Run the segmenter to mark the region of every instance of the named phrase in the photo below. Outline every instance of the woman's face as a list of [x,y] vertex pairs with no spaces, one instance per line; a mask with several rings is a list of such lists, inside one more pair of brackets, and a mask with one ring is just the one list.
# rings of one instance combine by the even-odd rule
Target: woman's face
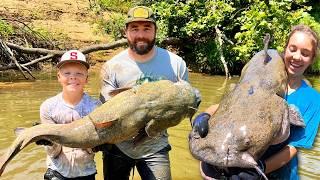
[[290,38],[287,46],[285,52],[284,58],[289,77],[297,77],[302,76],[307,67],[313,63],[314,55],[314,49],[312,41],[312,36],[303,32],[295,32]]

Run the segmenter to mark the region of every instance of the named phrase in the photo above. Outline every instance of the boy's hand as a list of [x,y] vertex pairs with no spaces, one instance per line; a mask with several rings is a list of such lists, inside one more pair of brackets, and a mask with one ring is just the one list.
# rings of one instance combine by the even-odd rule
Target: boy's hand
[[[53,144],[53,143],[47,140],[43,139],[39,140],[35,142],[38,146],[39,145],[52,146]],[[39,122],[35,122],[31,125],[36,126],[40,124],[42,123]]]
[[42,139],[35,142],[38,146],[39,145],[52,146],[53,144],[53,143],[47,140],[43,139]]

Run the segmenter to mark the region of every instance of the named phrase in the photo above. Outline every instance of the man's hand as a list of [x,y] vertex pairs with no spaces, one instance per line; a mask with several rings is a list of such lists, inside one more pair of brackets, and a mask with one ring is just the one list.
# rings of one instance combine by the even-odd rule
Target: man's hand
[[208,132],[208,120],[210,119],[211,115],[205,112],[201,113],[194,119],[194,120],[192,125],[199,134],[201,138],[207,137],[206,136]]
[[103,145],[99,145],[93,148],[92,149],[93,152],[95,153],[99,151],[103,151],[110,150],[112,146],[111,144],[101,144]]

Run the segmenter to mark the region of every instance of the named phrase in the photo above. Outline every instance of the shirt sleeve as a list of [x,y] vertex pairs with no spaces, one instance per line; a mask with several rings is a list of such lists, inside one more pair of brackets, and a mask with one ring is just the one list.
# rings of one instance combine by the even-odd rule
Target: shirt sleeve
[[296,147],[308,149],[311,149],[315,140],[318,131],[320,119],[320,109],[318,105],[315,105],[317,106],[313,108],[309,107],[309,111],[303,115],[304,121],[307,125],[304,127],[291,126],[290,129],[290,133],[292,134],[290,137],[289,141],[289,145]]
[[108,63],[105,63],[103,67],[102,68],[101,73],[102,85],[100,95],[100,100],[103,104],[104,103],[109,99],[112,97],[109,94],[110,92],[118,87],[116,83],[115,77],[112,73],[109,67]]
[[[314,141],[318,131],[319,124],[319,120],[317,120],[313,119],[315,120],[310,120],[308,124],[307,123],[305,128],[301,127],[293,126],[292,125],[290,130],[292,134],[289,141],[290,141],[289,145],[300,148],[311,149],[313,146]],[[318,117],[317,117],[318,119],[320,118]]]
[[180,72],[177,73],[179,73],[181,78],[186,81],[188,81],[188,69],[184,60],[181,59],[182,61],[180,65]]

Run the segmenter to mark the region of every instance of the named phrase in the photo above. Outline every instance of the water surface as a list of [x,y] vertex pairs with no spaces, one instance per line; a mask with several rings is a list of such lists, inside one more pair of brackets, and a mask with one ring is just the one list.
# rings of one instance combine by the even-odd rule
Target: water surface
[[[55,73],[54,73],[36,74],[37,80],[32,82],[23,80],[12,83],[10,81],[16,78],[5,76],[0,77],[0,155],[4,154],[6,149],[13,141],[16,138],[12,130],[17,127],[31,127],[32,123],[39,120],[39,105],[46,99],[57,94],[61,89],[56,80]],[[189,120],[187,118],[177,126],[169,129],[169,140],[172,146],[170,153],[172,175],[174,180],[184,179],[188,179],[192,180],[201,179],[199,173],[198,161],[193,158],[189,152],[187,138],[191,129]],[[45,159],[46,156],[43,147],[32,144],[17,155],[8,165],[1,179],[6,180],[26,180],[43,179],[43,174],[46,170]],[[230,80],[225,84],[223,76],[207,76],[199,74],[191,74],[190,79],[191,83],[200,90],[203,98],[199,111],[202,111],[212,104],[218,104],[224,92],[229,83],[236,82],[239,78],[234,78]],[[302,150],[300,154],[301,164],[300,172],[302,179],[317,179],[320,175],[320,138],[318,135],[315,146],[312,150]],[[86,91],[92,96],[97,98],[100,88],[99,75],[95,72],[90,72],[89,84],[86,87]],[[102,166],[101,153],[97,153],[96,158],[97,167],[98,171],[97,180],[102,180]],[[310,80],[316,89],[320,90],[320,79],[317,77],[311,77]],[[136,171],[134,179],[140,179]]]

